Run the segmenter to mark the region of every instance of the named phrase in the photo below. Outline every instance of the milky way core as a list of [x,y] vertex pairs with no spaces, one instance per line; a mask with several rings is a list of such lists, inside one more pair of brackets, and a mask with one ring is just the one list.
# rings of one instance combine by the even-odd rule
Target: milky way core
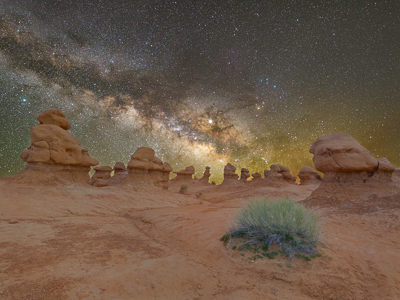
[[38,124],[36,116],[46,109],[57,108],[66,115],[73,127],[69,131],[80,140],[84,148],[103,165],[113,166],[117,161],[128,162],[132,153],[140,146],[152,147],[162,160],[170,163],[175,172],[193,164],[199,177],[207,165],[211,167],[212,180],[221,182],[224,164],[229,162],[238,167],[261,173],[272,164],[278,163],[289,167],[295,176],[304,165],[313,166],[312,156],[308,151],[314,139],[327,134],[344,131],[354,137],[376,157],[387,157],[396,167],[400,167],[400,132],[399,128],[400,102],[400,42],[399,1],[324,1],[317,5],[311,1],[147,1],[55,1],[3,0],[0,4],[0,176],[8,176],[22,170],[25,165],[19,155],[30,145],[29,128]]

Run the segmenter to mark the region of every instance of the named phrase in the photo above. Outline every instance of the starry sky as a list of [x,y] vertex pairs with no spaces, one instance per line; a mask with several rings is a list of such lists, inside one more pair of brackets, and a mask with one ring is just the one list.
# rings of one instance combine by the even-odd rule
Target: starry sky
[[125,0],[111,1],[41,0],[1,0],[0,8],[0,176],[5,177],[23,170],[25,164],[19,156],[30,144],[29,128],[38,124],[37,115],[46,109],[57,108],[65,114],[72,125],[71,132],[100,164],[113,166],[118,160],[127,164],[132,153],[140,146],[152,147],[159,158],[170,163],[175,172],[193,164],[199,177],[207,165],[211,167],[212,180],[221,182],[224,164],[229,162],[238,167],[261,173],[272,164],[278,163],[289,167],[295,177],[304,165],[313,166],[309,148],[316,138],[330,133],[344,132],[353,136],[376,157],[387,157],[396,167],[400,167],[400,20],[400,1],[295,1],[272,0],[268,1],[194,1]]

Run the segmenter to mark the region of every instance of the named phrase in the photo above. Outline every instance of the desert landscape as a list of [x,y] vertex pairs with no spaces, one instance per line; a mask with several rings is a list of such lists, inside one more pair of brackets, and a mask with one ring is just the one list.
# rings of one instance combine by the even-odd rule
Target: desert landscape
[[[27,164],[26,169],[18,174],[0,179],[0,299],[273,299],[400,299],[400,254],[398,250],[400,231],[400,172],[385,158],[376,159],[350,135],[339,133],[319,137],[309,148],[314,157],[314,166],[306,166],[294,177],[288,168],[274,163],[263,175],[242,169],[239,176],[234,165],[228,164],[224,170],[224,181],[218,185],[208,182],[212,169],[206,167],[202,178],[193,178],[194,168],[190,166],[170,178],[171,166],[157,158],[153,149],[144,147],[134,150],[130,162],[117,162],[114,167],[106,166],[94,167],[95,173],[90,179],[89,170],[99,163],[80,147],[80,141],[67,131],[71,126],[62,112],[51,108],[38,116],[39,124],[31,128],[31,146],[20,155]],[[321,243],[317,249],[321,256],[307,261],[297,257],[289,259],[281,254],[272,259],[255,257],[251,251],[239,252],[220,240],[233,224],[237,212],[256,197],[270,201],[283,198],[291,199],[319,213],[322,224]]]

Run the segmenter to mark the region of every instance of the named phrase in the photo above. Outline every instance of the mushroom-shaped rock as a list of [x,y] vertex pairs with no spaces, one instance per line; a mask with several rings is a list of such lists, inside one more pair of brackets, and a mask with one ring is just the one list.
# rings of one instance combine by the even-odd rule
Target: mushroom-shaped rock
[[127,185],[131,183],[141,182],[144,183],[151,183],[158,187],[161,186],[165,189],[168,189],[169,172],[173,170],[172,169],[169,164],[162,162],[159,158],[155,157],[155,153],[153,149],[146,147],[139,147],[132,156],[127,166],[128,170],[128,176],[124,181]]
[[300,182],[301,185],[317,183],[320,183],[322,179],[321,177],[312,167],[308,166],[304,166],[300,171],[298,175]]
[[283,182],[294,183],[295,183],[296,179],[296,177],[292,176],[288,167],[277,164],[274,164],[270,166],[270,170],[264,170],[264,182],[268,182],[266,181],[272,182],[274,181],[275,183],[280,180]]
[[153,149],[146,147],[139,147],[131,157],[132,160],[142,160],[146,159],[150,161],[154,159],[155,155],[155,151]]
[[353,138],[347,134],[335,133],[319,138],[312,144],[310,152],[314,154],[314,159],[315,167],[325,174],[320,186],[304,201],[312,205],[329,205],[340,206],[349,202],[364,207],[370,203],[374,203],[375,207],[385,205],[386,197],[396,196],[400,195],[400,188],[395,182],[393,174],[395,170],[393,164],[385,158],[375,159],[369,151],[363,147]]
[[[47,110],[39,115],[38,119],[41,124],[31,127],[30,133],[31,141],[31,145],[21,154],[21,158],[28,163],[26,170],[29,170],[31,175],[37,174],[36,178],[44,178],[42,172],[48,172],[53,177],[63,178],[62,182],[74,182],[87,184],[90,178],[88,173],[91,169],[88,167],[97,165],[98,161],[90,157],[87,150],[81,149],[81,145],[80,141],[67,131],[71,126],[63,113],[57,110]],[[60,165],[63,167],[56,167]]]
[[244,168],[243,169],[242,167],[241,172],[240,182],[244,182],[243,183],[247,182],[247,180],[250,176],[249,170]]
[[41,124],[49,124],[58,126],[65,130],[67,130],[71,128],[71,126],[65,115],[60,111],[56,109],[51,109],[45,111],[38,115],[37,119],[40,123]]
[[324,173],[331,172],[350,172],[359,171],[374,172],[378,167],[378,162],[367,149],[360,145],[354,138],[347,134],[343,133],[334,133],[319,138],[312,144],[309,152],[314,155],[313,160],[315,166],[317,170]]
[[240,177],[235,173],[236,171],[236,167],[229,163],[224,167],[224,180],[222,183],[222,184],[235,183],[238,181],[238,177]]

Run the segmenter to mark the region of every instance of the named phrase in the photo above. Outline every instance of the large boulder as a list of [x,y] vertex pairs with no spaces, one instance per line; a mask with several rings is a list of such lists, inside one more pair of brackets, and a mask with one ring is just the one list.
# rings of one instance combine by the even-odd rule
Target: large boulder
[[313,160],[315,166],[317,170],[324,173],[331,172],[356,172],[361,171],[372,172],[378,169],[378,162],[367,149],[360,145],[354,138],[347,134],[343,133],[334,133],[319,138],[312,144],[309,152],[314,155]]
[[400,195],[400,187],[392,181],[392,176],[395,169],[393,164],[386,158],[375,159],[369,151],[363,147],[353,138],[347,134],[337,133],[318,138],[312,145],[310,151],[314,156],[313,160],[317,169],[325,174],[320,185],[304,202],[312,205],[345,207],[361,211],[371,203],[382,207],[386,204],[384,200],[388,197],[396,196]]
[[60,111],[56,109],[51,109],[45,111],[38,115],[37,119],[40,123],[41,124],[49,124],[58,126],[65,130],[67,130],[71,128],[71,126],[65,115]]

